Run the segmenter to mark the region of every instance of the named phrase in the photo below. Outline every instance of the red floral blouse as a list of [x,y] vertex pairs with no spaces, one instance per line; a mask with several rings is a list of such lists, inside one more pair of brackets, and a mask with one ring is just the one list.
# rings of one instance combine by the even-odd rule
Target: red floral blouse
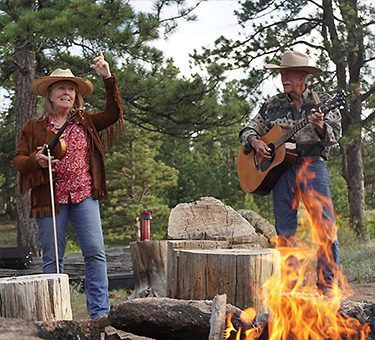
[[[82,125],[74,121],[73,120],[66,128],[62,136],[67,144],[66,154],[56,163],[55,170],[57,175],[55,181],[55,192],[57,200],[59,204],[66,204],[69,202],[75,204],[79,203],[91,195],[92,184],[92,180],[90,172],[87,137]],[[60,129],[56,124],[52,115],[48,116],[48,130],[56,132]]]

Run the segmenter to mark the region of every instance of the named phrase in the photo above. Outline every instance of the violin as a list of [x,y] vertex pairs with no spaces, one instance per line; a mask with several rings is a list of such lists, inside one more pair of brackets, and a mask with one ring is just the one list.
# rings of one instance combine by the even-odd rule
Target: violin
[[51,155],[55,158],[57,159],[61,159],[66,153],[67,149],[67,144],[66,142],[61,136],[66,128],[72,121],[76,116],[78,114],[82,112],[82,110],[78,109],[80,110],[75,110],[71,111],[71,115],[69,117],[61,127],[55,134],[52,130],[47,132],[46,140],[50,142],[46,142],[46,146],[43,152],[43,154],[47,156],[48,155],[48,151],[46,150],[50,150]]

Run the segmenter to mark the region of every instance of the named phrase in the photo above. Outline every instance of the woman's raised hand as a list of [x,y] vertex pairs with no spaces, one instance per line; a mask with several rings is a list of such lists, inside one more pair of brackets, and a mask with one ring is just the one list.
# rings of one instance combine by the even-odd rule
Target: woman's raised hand
[[111,76],[110,68],[108,63],[104,58],[103,52],[100,52],[98,56],[93,59],[94,63],[94,64],[91,65],[91,67],[97,74],[102,76],[105,78],[107,78]]

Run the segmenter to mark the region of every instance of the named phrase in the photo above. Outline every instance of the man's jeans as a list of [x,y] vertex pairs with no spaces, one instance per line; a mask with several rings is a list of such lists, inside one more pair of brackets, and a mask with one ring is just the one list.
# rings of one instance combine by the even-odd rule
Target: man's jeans
[[[297,227],[298,196],[302,199],[310,216],[317,224],[317,230],[316,230],[319,246],[317,257],[317,271],[318,277],[317,284],[319,289],[324,290],[331,287],[335,276],[339,259],[339,246],[336,231],[336,224],[330,190],[331,185],[327,168],[325,162],[318,157],[309,157],[310,163],[302,174],[299,170],[308,164],[299,162],[281,176],[273,191],[273,197],[275,224],[278,235],[282,236],[287,240],[293,240]],[[295,199],[297,194],[297,202]]]
[[[92,320],[109,313],[110,306],[108,292],[108,288],[107,267],[99,208],[99,202],[90,197],[77,204],[64,204],[60,205],[60,212],[56,217],[57,240],[58,244],[59,270],[62,274],[64,259],[65,247],[67,236],[68,220],[71,221],[84,257],[86,274],[85,285],[86,300],[88,312]],[[36,220],[39,228],[39,237],[43,252],[43,273],[56,273],[56,266],[54,240],[52,217],[44,217]]]

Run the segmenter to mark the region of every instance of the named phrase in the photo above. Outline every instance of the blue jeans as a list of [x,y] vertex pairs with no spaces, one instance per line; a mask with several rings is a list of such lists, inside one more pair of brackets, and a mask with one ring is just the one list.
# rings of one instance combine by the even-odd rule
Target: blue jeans
[[[298,176],[300,169],[307,165],[300,162],[284,173],[282,175],[273,190],[273,200],[275,223],[277,234],[282,237],[286,246],[293,246],[298,221],[297,214],[299,200],[295,201],[296,196],[302,199],[310,216],[318,224],[316,227],[316,236],[318,240],[319,246],[317,254],[317,274],[318,278],[317,283],[319,290],[325,290],[331,287],[336,277],[337,266],[339,261],[339,245],[336,230],[336,223],[330,191],[331,186],[328,171],[325,162],[318,157],[310,157],[310,163],[307,167],[302,176]],[[312,197],[315,191],[317,194]]]
[[[86,275],[85,282],[85,288],[87,309],[89,314],[92,319],[108,314],[110,307],[108,292],[108,286],[107,267],[100,215],[99,206],[99,202],[90,197],[77,204],[64,204],[60,205],[60,213],[56,215],[56,222],[59,264],[59,272],[63,273],[65,247],[67,238],[68,220],[70,220],[72,224],[84,258]],[[39,237],[43,251],[42,264],[43,273],[56,273],[56,266],[54,240],[53,226],[52,217],[45,217],[36,219],[39,229]]]

